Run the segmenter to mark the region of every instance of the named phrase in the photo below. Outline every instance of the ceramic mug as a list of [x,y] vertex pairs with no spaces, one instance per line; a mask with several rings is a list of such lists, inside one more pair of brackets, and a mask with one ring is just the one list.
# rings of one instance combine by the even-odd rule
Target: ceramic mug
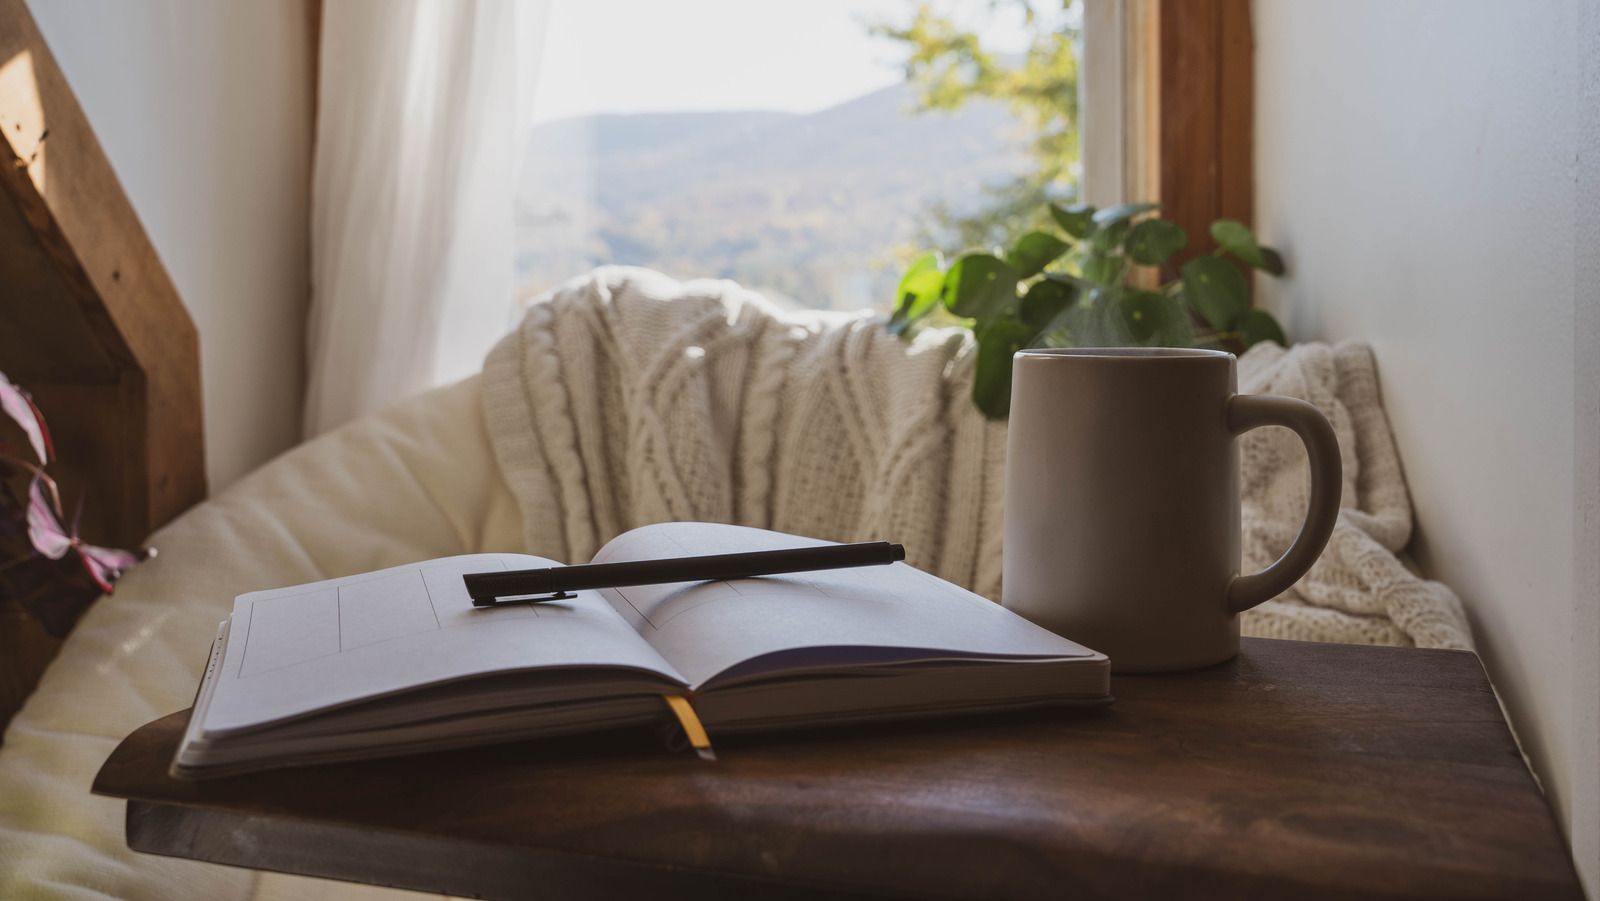
[[[1341,498],[1341,463],[1335,433],[1315,406],[1295,398],[1237,395],[1236,358],[1228,353],[1206,349],[1033,349],[1015,354],[1005,491],[1003,605],[1042,626],[1106,654],[1117,672],[1171,671],[1201,667],[1227,660],[1238,652],[1238,614],[1288,589],[1313,565],[1333,531]],[[1312,477],[1308,513],[1297,538],[1278,561],[1259,573],[1241,576],[1239,433],[1265,425],[1287,426],[1297,433],[1308,450]]]

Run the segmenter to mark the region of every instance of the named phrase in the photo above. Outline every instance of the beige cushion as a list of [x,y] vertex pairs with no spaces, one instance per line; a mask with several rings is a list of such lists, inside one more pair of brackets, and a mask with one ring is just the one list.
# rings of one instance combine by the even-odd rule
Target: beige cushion
[[193,509],[150,538],[160,555],[127,575],[114,593],[91,607],[6,733],[0,749],[0,898],[188,899],[365,898],[409,896],[403,893],[275,875],[134,853],[123,842],[124,802],[93,796],[88,789],[101,763],[124,736],[145,722],[189,706],[215,629],[238,593],[349,574],[450,554],[521,550],[521,520],[491,453],[483,421],[478,377],[424,395],[295,448],[216,497]]

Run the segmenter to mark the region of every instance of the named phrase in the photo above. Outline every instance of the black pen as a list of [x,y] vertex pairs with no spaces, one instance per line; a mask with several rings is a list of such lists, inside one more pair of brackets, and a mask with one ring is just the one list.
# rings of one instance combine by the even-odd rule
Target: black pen
[[520,601],[538,602],[572,597],[569,592],[580,590],[682,582],[724,580],[758,576],[890,564],[905,559],[904,546],[884,541],[728,554],[600,564],[592,564],[513,571],[465,574],[463,578],[474,606],[493,606],[500,597],[515,597]]

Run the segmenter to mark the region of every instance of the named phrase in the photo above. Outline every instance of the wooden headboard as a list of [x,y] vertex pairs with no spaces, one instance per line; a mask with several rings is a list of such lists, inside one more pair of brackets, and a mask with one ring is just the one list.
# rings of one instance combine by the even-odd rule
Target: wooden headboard
[[[22,0],[0,0],[0,223],[0,370],[32,393],[52,431],[59,460],[52,467],[68,510],[84,497],[83,538],[96,544],[129,547],[206,495],[198,334],[102,149]],[[55,643],[13,610],[0,615],[0,725],[55,651]]]

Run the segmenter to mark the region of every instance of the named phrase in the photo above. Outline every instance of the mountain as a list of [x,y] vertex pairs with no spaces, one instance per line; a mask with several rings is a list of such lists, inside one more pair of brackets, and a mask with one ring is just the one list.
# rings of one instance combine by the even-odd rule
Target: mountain
[[534,130],[517,196],[519,235],[518,271],[526,293],[533,294],[599,263],[643,264],[678,277],[730,278],[796,305],[846,309],[890,303],[899,273],[896,251],[912,239],[921,213],[929,202],[971,203],[984,185],[1008,180],[1027,166],[1016,121],[1002,105],[976,102],[955,113],[912,113],[913,95],[907,86],[897,85],[811,115],[745,112],[602,115],[547,124]]

